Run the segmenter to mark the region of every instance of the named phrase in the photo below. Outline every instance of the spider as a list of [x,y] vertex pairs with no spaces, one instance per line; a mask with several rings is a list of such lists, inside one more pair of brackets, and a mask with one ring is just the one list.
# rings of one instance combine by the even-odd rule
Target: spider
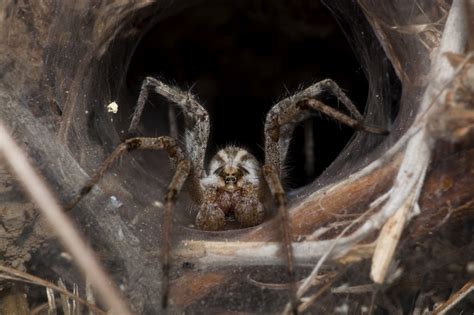
[[[294,280],[293,258],[285,192],[281,183],[282,170],[292,134],[296,125],[318,111],[355,129],[377,134],[386,134],[384,129],[366,125],[363,121],[363,117],[337,84],[329,79],[321,81],[279,102],[271,108],[266,117],[264,129],[265,149],[265,158],[262,166],[248,150],[234,146],[229,146],[217,152],[210,161],[209,166],[205,168],[204,162],[210,128],[209,115],[191,93],[168,85],[153,77],[146,77],[142,84],[136,107],[130,124],[129,133],[136,130],[143,112],[149,92],[152,91],[167,99],[182,111],[185,121],[184,148],[180,147],[176,139],[170,136],[148,137],[133,137],[120,144],[102,164],[67,208],[72,208],[85,196],[119,157],[125,153],[136,150],[166,150],[175,170],[164,197],[164,210],[162,236],[161,264],[163,269],[162,290],[162,305],[165,310],[168,303],[172,213],[179,193],[187,180],[190,184],[193,198],[199,209],[195,221],[198,228],[204,230],[221,230],[225,228],[226,216],[233,215],[236,221],[243,227],[257,226],[263,222],[266,210],[263,201],[269,193],[277,207],[280,220],[283,249],[290,279]],[[330,107],[315,99],[320,94],[325,91],[332,92],[354,117],[349,116]],[[296,313],[296,301],[294,292],[292,299],[294,313]]]

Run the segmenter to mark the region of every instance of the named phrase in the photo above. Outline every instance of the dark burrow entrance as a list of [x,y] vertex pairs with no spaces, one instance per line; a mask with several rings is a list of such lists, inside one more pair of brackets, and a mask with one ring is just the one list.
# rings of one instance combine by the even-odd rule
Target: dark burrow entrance
[[[317,1],[289,2],[283,5],[267,1],[207,1],[198,6],[185,9],[176,14],[160,19],[146,34],[138,45],[130,64],[127,77],[127,88],[137,96],[143,77],[150,75],[158,77],[167,83],[191,90],[210,113],[211,123],[211,132],[208,149],[208,157],[227,144],[234,144],[246,147],[262,161],[263,157],[263,129],[266,112],[279,100],[322,79],[331,78],[342,87],[362,112],[367,96],[367,82],[363,72],[344,36],[330,12]],[[312,121],[314,132],[314,172],[308,171],[305,166],[303,125],[296,129],[287,160],[287,184],[291,187],[298,187],[309,182],[330,165],[351,138],[353,130],[321,115],[316,115]],[[151,98],[150,103],[155,104],[146,108],[142,125],[144,135],[159,135],[155,115],[164,115],[162,101]],[[329,104],[337,106],[337,102],[328,94],[321,98]]]

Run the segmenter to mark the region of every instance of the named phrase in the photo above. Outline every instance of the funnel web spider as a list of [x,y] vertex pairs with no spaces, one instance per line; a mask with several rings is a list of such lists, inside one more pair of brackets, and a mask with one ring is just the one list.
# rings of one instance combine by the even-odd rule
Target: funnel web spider
[[[138,126],[149,92],[154,92],[169,100],[183,112],[185,123],[185,147],[181,148],[175,138],[168,136],[131,138],[120,144],[102,164],[67,208],[72,208],[85,196],[119,157],[127,152],[137,150],[166,150],[175,170],[164,197],[164,212],[162,230],[161,262],[163,275],[162,284],[162,306],[165,310],[168,304],[169,286],[171,224],[175,203],[185,181],[189,181],[193,188],[194,200],[199,207],[195,222],[198,228],[205,230],[221,230],[225,228],[225,215],[233,215],[238,223],[243,227],[255,226],[263,222],[265,211],[263,204],[264,195],[270,193],[278,210],[283,250],[293,291],[291,296],[293,313],[297,313],[291,231],[289,226],[285,192],[281,183],[282,170],[292,134],[297,124],[308,118],[317,111],[355,129],[376,134],[385,134],[386,130],[364,124],[362,115],[334,81],[327,79],[319,82],[279,102],[271,108],[266,117],[264,130],[265,146],[265,161],[261,166],[255,157],[244,149],[233,146],[229,146],[217,152],[205,169],[204,162],[210,128],[208,113],[197,101],[192,94],[166,84],[152,77],[147,77],[142,84],[141,90],[129,130],[132,133]],[[320,94],[326,91],[332,92],[351,114],[351,117],[330,107],[315,99]]]

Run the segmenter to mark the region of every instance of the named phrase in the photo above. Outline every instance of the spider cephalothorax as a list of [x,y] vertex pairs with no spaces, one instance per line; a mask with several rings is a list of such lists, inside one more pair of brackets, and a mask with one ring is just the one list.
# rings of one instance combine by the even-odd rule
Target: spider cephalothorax
[[199,211],[196,217],[196,223],[199,228],[206,230],[219,230],[224,228],[226,215],[233,215],[240,224],[245,227],[258,225],[263,221],[264,215],[264,209],[260,200],[262,176],[259,164],[255,157],[245,150],[241,148],[233,146],[229,146],[219,151],[212,159],[209,166],[208,175],[202,178],[200,181],[203,193],[202,203]]
[[[318,111],[356,129],[373,133],[384,134],[386,130],[364,124],[363,117],[334,81],[328,79],[321,81],[279,102],[270,109],[265,121],[265,160],[262,168],[253,155],[241,148],[230,146],[218,152],[211,160],[208,171],[204,171],[204,162],[210,128],[208,113],[196,100],[192,94],[167,85],[153,77],[147,77],[143,83],[129,131],[136,130],[150,90],[161,95],[182,111],[185,119],[185,148],[180,147],[175,139],[169,136],[131,138],[120,144],[103,163],[67,209],[73,206],[90,191],[108,169],[122,154],[136,149],[166,150],[175,168],[175,172],[164,196],[164,213],[162,225],[162,236],[161,261],[163,273],[162,285],[163,309],[167,307],[169,288],[170,246],[172,215],[178,194],[189,177],[190,191],[197,203],[198,212],[196,218],[196,223],[199,228],[205,230],[222,230],[225,226],[225,215],[233,215],[238,223],[244,227],[259,225],[264,219],[263,199],[268,191],[273,198],[281,221],[282,248],[286,258],[289,277],[294,280],[292,245],[292,237],[287,213],[285,193],[281,184],[281,176],[290,140],[296,125],[311,116],[314,111]],[[350,112],[353,117],[348,116],[322,103],[314,98],[325,91],[331,91]],[[293,313],[297,313],[296,291],[293,287],[292,300]],[[170,130],[177,130],[172,120],[170,114]]]

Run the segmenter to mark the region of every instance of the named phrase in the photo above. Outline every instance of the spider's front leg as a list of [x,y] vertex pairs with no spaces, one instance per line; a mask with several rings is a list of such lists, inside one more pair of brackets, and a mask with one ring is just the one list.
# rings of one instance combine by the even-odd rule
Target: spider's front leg
[[[197,179],[203,172],[203,164],[209,130],[209,117],[204,108],[199,104],[191,93],[183,91],[175,87],[169,86],[154,78],[148,77],[143,81],[137,104],[129,130],[132,133],[136,131],[148,97],[149,92],[157,93],[169,101],[171,106],[180,108],[185,118],[186,131],[185,136],[185,153],[178,145],[174,137],[162,136],[154,138],[148,137],[137,137],[131,138],[121,143],[101,165],[96,172],[84,186],[66,209],[71,209],[85,196],[89,193],[112,165],[126,152],[137,150],[166,150],[175,167],[175,172],[171,181],[167,188],[164,200],[164,212],[162,226],[161,264],[162,268],[162,309],[167,310],[169,294],[169,278],[171,255],[171,240],[172,212],[175,206],[177,197],[188,177],[192,191],[197,195],[196,200],[202,196],[202,191]],[[177,134],[175,123],[171,123],[172,133]]]
[[[296,125],[301,122],[307,119],[316,112],[322,113],[331,118],[354,129],[374,134],[384,135],[388,134],[388,130],[384,128],[369,125],[364,122],[364,118],[353,103],[336,83],[330,79],[325,79],[289,97],[282,100],[272,107],[267,115],[265,125],[265,164],[272,164],[277,172],[281,175],[281,171],[285,160],[291,138]],[[344,106],[349,111],[350,115],[347,115],[323,103],[315,98],[325,92],[329,92],[335,96]]]
[[139,137],[131,138],[121,143],[101,165],[96,172],[83,187],[79,193],[65,209],[72,209],[81,199],[87,195],[116,161],[125,153],[136,150],[166,150],[175,167],[175,172],[172,179],[167,188],[164,200],[164,211],[162,229],[162,248],[161,252],[162,278],[162,305],[163,309],[167,308],[169,292],[170,249],[170,244],[172,217],[173,210],[175,205],[177,196],[181,190],[191,170],[191,162],[185,158],[184,153],[173,138],[165,136],[155,138]]
[[285,258],[288,269],[288,275],[290,282],[291,289],[290,296],[291,310],[294,315],[298,314],[298,301],[296,287],[296,281],[292,243],[292,237],[291,228],[289,220],[289,216],[287,210],[287,204],[286,195],[282,185],[278,170],[271,164],[266,163],[262,169],[264,177],[269,187],[277,207],[280,226],[280,230],[282,237],[282,249],[285,254]]
[[191,160],[194,174],[199,178],[203,170],[204,159],[209,133],[209,117],[207,111],[202,107],[191,93],[169,85],[153,77],[146,77],[142,84],[136,107],[132,119],[128,132],[133,134],[137,129],[150,91],[162,96],[170,102],[170,108],[169,117],[171,134],[177,135],[177,129],[174,111],[176,107],[182,110],[185,120],[186,133],[184,134],[185,138],[185,146],[187,157]]
[[157,138],[139,137],[131,138],[118,145],[116,148],[99,167],[94,174],[82,187],[79,192],[65,208],[66,212],[70,210],[86,196],[105,174],[123,154],[137,150],[166,150],[176,169],[178,169],[180,162],[186,160],[184,154],[177,144],[175,139],[167,136],[162,136]]
[[[314,111],[318,111],[344,124],[356,129],[375,134],[386,134],[387,130],[365,124],[361,115],[355,106],[334,81],[327,79],[315,84],[275,104],[266,116],[265,127],[265,164],[263,168],[263,174],[272,194],[278,209],[284,250],[286,255],[289,276],[292,282],[293,292],[291,298],[291,308],[293,313],[297,313],[299,296],[297,296],[295,280],[293,251],[291,243],[293,239],[287,206],[286,196],[281,183],[282,172],[290,141],[296,125],[310,117]],[[344,105],[350,113],[352,117],[330,107],[314,98],[326,91],[332,92]]]

